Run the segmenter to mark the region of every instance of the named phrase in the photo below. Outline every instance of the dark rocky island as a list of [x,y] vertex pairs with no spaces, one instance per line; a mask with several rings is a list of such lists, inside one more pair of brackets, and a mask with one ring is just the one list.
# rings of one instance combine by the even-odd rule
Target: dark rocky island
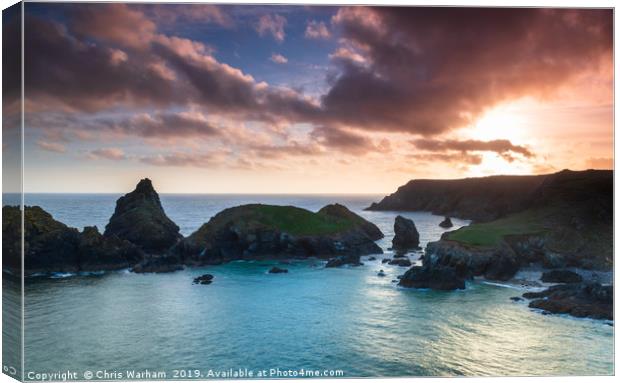
[[439,224],[440,227],[445,228],[449,228],[453,227],[453,224],[450,217],[448,216],[446,216],[443,221]]
[[286,269],[281,268],[274,266],[267,272],[271,274],[288,273],[288,270]]
[[399,252],[404,252],[408,250],[419,248],[419,234],[414,222],[411,220],[398,215],[395,219],[394,226],[394,231],[395,235],[392,241],[392,248]]

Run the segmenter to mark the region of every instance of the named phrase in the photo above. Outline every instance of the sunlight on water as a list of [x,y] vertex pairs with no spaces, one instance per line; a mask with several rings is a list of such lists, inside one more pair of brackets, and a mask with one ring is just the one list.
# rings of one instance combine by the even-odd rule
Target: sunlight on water
[[[517,289],[470,281],[465,291],[449,292],[403,289],[393,282],[406,268],[381,264],[379,255],[375,261],[364,260],[365,266],[325,269],[320,261],[295,261],[288,265],[289,273],[274,275],[265,272],[278,262],[240,262],[167,274],[136,275],[125,271],[96,275],[54,279],[33,279],[28,282],[26,294],[26,371],[74,369],[160,369],[297,368],[343,369],[346,376],[465,375],[542,375],[611,374],[613,370],[613,328],[603,322],[560,316],[544,316],[528,309],[525,302],[514,303],[508,298],[523,293]],[[328,203],[341,202],[377,224],[387,236],[378,243],[385,251],[390,245],[395,213],[361,211],[378,197],[306,196],[182,196],[164,195],[161,200],[169,216],[179,224],[184,235],[189,234],[222,208],[249,202],[290,204],[317,210]],[[102,230],[114,207],[115,196],[107,195],[78,197],[34,195],[27,198],[27,204],[38,204],[69,225],[80,227],[95,224]],[[438,239],[443,231],[437,224],[444,218],[425,213],[403,213],[415,221],[423,244]],[[206,272],[215,275],[214,283],[208,286],[193,285],[191,279]],[[385,277],[376,276],[381,268],[387,273]],[[457,227],[468,222],[453,219]]]

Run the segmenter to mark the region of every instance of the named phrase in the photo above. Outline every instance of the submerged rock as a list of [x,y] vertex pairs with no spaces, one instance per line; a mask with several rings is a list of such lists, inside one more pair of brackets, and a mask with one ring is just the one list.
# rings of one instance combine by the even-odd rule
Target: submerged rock
[[511,300],[515,302],[523,301],[524,299],[520,297],[516,297],[516,296],[514,297],[510,297],[510,301]]
[[453,224],[450,217],[448,216],[446,216],[443,221],[439,224],[440,227],[445,228],[449,228],[453,227]]
[[210,274],[204,274],[204,275],[194,278],[193,282],[194,284],[198,284],[207,285],[212,283],[213,281],[214,276]]
[[344,256],[340,256],[329,259],[325,267],[327,268],[340,267],[345,265],[358,266],[364,265],[360,261],[360,256],[356,255],[348,255]]
[[267,272],[270,273],[274,274],[281,273],[288,273],[288,270],[286,269],[281,268],[274,266]]
[[585,282],[579,283],[563,284],[552,286],[545,291],[524,293],[522,297],[533,300],[529,303],[529,307],[543,310],[550,313],[569,314],[576,317],[587,317],[595,319],[613,319],[613,285],[604,286],[598,283]]
[[578,274],[572,271],[568,270],[551,270],[542,274],[541,281],[548,283],[577,283],[582,282],[583,278]]
[[413,221],[398,215],[395,219],[394,225],[394,229],[395,235],[392,241],[392,247],[397,250],[403,250],[414,249],[419,247],[419,234]]
[[390,262],[390,259],[389,258],[385,258],[381,260],[381,263],[384,264]]
[[125,195],[117,200],[115,211],[106,227],[104,235],[109,236],[113,235],[129,241],[149,253],[162,254],[172,246],[176,244],[182,237],[179,233],[179,227],[166,216],[158,195],[149,179],[145,178],[138,183],[135,190]]
[[380,277],[385,277],[386,275],[384,271],[385,270],[380,270],[377,275]]

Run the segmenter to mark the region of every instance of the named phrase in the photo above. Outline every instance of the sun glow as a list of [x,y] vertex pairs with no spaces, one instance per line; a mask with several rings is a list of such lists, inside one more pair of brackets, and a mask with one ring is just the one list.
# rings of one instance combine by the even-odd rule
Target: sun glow
[[487,141],[491,140],[504,139],[511,141],[514,144],[520,144],[527,139],[527,131],[528,122],[526,117],[521,113],[518,105],[513,103],[502,105],[488,111],[469,128],[467,130],[467,134],[468,138]]

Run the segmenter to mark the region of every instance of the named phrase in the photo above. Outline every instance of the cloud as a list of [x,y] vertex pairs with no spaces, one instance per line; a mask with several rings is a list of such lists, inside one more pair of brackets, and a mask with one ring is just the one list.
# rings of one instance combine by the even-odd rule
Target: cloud
[[197,22],[209,24],[215,24],[220,26],[229,28],[234,26],[234,21],[227,13],[223,11],[222,7],[212,4],[151,4],[143,7],[146,14],[152,15],[153,19],[168,24],[183,22]]
[[355,49],[366,65],[360,65],[361,60],[340,61],[340,73],[332,79],[330,88],[321,100],[324,113],[344,124],[370,130],[398,131],[431,136],[471,124],[488,109],[500,103],[526,96],[546,98],[584,73],[596,73],[611,82],[611,73],[602,69],[611,62],[612,44],[612,11],[600,9],[470,8],[376,7],[346,7],[340,9],[331,21],[340,32],[342,48]]
[[362,154],[376,148],[372,141],[364,135],[347,130],[331,127],[316,127],[311,133],[312,138],[321,144],[327,147],[342,150],[340,151],[356,154]]
[[112,148],[104,148],[93,150],[88,153],[88,158],[93,159],[121,160],[126,159],[126,155],[122,149],[118,148],[110,147]]
[[614,163],[613,158],[599,157],[601,158],[590,158],[586,160],[586,166],[587,168],[596,169],[613,169],[614,167]]
[[277,64],[284,64],[288,63],[288,59],[282,55],[273,53],[270,58],[271,61]]
[[198,154],[194,153],[174,152],[175,153],[161,154],[153,156],[145,156],[140,158],[140,161],[149,165],[167,167],[196,167],[200,168],[216,166],[222,163],[222,153],[202,153]]
[[313,39],[328,39],[331,37],[331,33],[323,21],[318,22],[314,20],[312,20],[307,23],[306,29],[304,35],[306,38]]
[[285,38],[285,34],[284,27],[286,26],[287,22],[286,18],[277,14],[273,15],[267,14],[260,17],[257,25],[256,30],[260,36],[264,36],[266,34],[271,34],[275,40],[279,42],[283,42]]
[[513,144],[508,140],[501,139],[488,141],[472,140],[447,140],[425,139],[412,140],[412,144],[417,148],[423,150],[436,152],[457,151],[464,153],[475,151],[483,151],[494,152],[503,156],[507,156],[506,159],[511,159],[510,154],[518,154],[526,158],[531,158],[535,156],[529,149],[523,146]]
[[419,154],[414,154],[409,157],[417,160],[429,162],[443,162],[461,165],[477,165],[481,164],[483,159],[481,155],[477,154],[472,154],[466,153],[456,154],[434,153],[423,153]]
[[59,143],[39,140],[41,141],[37,141],[37,146],[42,149],[48,151],[58,153],[63,153],[67,152],[65,146]]
[[[135,115],[129,118],[122,119],[117,121],[113,120],[98,120],[100,126],[105,127],[113,132],[150,138],[191,137],[203,137],[220,135],[220,131],[210,123],[205,115],[199,112],[193,111],[184,111],[179,113],[167,112],[160,112],[152,114],[144,113]],[[100,130],[96,125],[92,130]]]
[[135,48],[146,47],[156,31],[156,24],[145,16],[142,12],[133,9],[128,5],[120,3],[112,3],[110,4],[93,4],[71,5],[72,25],[73,30],[79,35],[93,37],[103,41],[111,42],[123,46]]

